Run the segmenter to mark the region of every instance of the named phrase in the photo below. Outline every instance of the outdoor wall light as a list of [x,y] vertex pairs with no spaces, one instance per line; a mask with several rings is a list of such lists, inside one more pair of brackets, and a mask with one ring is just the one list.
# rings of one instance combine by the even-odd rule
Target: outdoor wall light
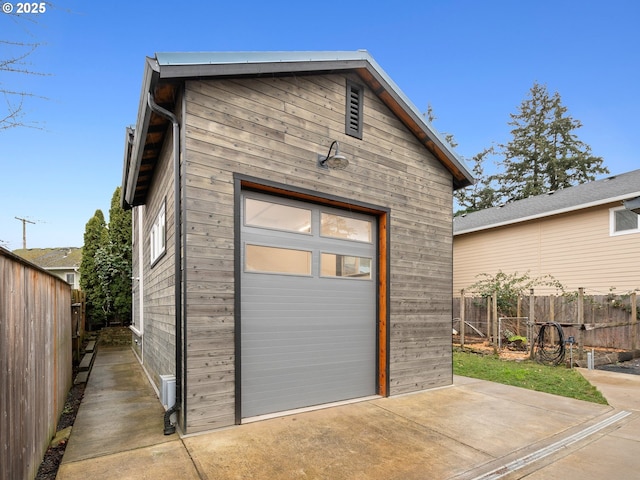
[[[326,156],[318,153],[318,167],[326,169],[334,169],[341,170],[347,168],[349,162],[344,155],[340,153],[338,141],[333,141],[330,146],[329,150]],[[332,156],[331,152],[334,146],[335,145],[335,152]]]

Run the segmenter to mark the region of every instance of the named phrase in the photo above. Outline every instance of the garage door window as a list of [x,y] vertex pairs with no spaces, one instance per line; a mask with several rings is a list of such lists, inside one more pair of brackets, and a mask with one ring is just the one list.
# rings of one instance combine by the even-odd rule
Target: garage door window
[[281,248],[247,244],[246,249],[245,272],[269,273],[298,275],[311,275],[311,261],[312,255],[310,251]]
[[311,211],[307,209],[301,208],[250,198],[245,198],[245,224],[251,226],[307,234],[311,233]]
[[372,225],[370,221],[362,220],[334,214],[321,213],[321,236],[372,243]]
[[371,279],[371,258],[353,256],[327,253],[321,253],[321,276],[326,277],[344,277],[362,279]]

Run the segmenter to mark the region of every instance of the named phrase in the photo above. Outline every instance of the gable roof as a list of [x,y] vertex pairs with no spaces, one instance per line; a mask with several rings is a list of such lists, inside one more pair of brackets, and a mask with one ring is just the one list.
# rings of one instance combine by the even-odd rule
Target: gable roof
[[60,269],[73,269],[79,267],[82,259],[82,248],[74,247],[64,247],[62,248],[48,248],[18,249],[13,251],[12,253],[42,268],[51,270]]
[[440,134],[436,132],[419,111],[375,61],[366,50],[350,51],[298,52],[188,52],[156,53],[155,58],[146,58],[136,129],[128,128],[126,133],[123,175],[122,203],[125,207],[143,204],[169,121],[152,111],[147,104],[147,94],[151,91],[157,104],[170,111],[175,111],[175,102],[178,85],[187,78],[255,77],[269,75],[322,74],[340,72],[355,72],[418,139],[453,175],[454,188],[462,188],[473,183],[472,175],[466,166]]
[[505,204],[505,205],[482,210],[454,218],[454,235],[459,235],[517,223],[615,202],[621,202],[640,196],[640,170],[635,170],[630,172],[587,183]]

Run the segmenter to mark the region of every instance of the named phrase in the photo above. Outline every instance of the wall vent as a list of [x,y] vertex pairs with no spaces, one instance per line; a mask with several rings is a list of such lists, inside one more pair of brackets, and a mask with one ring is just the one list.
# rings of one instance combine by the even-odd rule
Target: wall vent
[[345,134],[361,139],[362,139],[363,98],[364,88],[357,84],[347,81],[346,103]]

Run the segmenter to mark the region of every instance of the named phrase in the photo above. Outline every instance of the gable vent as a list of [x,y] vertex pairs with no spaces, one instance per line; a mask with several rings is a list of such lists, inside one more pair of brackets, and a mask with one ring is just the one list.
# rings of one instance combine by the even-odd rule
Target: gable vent
[[346,104],[345,133],[356,138],[362,139],[362,128],[363,106],[363,87],[354,83],[347,81]]

